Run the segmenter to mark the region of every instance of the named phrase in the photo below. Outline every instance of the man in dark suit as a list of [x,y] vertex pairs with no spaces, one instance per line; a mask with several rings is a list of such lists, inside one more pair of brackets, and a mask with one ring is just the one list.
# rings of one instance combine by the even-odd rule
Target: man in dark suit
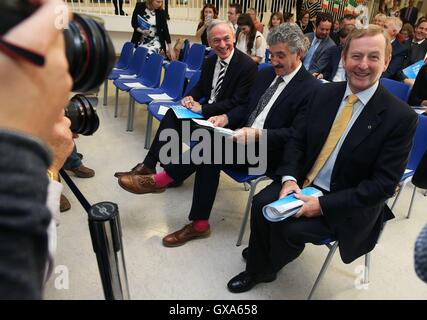
[[406,7],[400,10],[400,18],[402,19],[403,23],[409,23],[413,26],[414,26],[417,20],[418,14],[418,10],[415,6],[414,8],[414,0],[409,0],[408,7]]
[[[200,79],[188,96],[182,99],[182,104],[201,114],[206,118],[225,113],[238,106],[244,103],[248,95],[257,73],[257,67],[251,58],[233,47],[234,41],[234,32],[226,21],[213,20],[208,27],[208,40],[212,48],[216,54],[207,58],[203,65],[201,73]],[[114,173],[116,177],[126,175],[155,173],[155,168],[159,160],[159,151],[166,142],[159,139],[160,133],[166,129],[174,129],[180,132],[181,124],[181,120],[177,119],[173,111],[169,110],[161,122],[149,151],[143,162],[136,165],[131,171]],[[202,99],[204,103],[199,103]]]
[[387,70],[383,73],[382,77],[387,78],[394,79],[398,79],[398,74],[403,68],[404,60],[407,54],[407,49],[398,41],[397,37],[402,27],[402,22],[399,18],[395,17],[387,17],[384,27],[385,30],[389,35],[391,39],[392,51],[392,57]]
[[[245,255],[247,259],[246,270],[229,281],[228,288],[234,293],[247,291],[260,282],[270,282],[275,280],[277,272],[301,254],[306,243],[318,243],[327,239],[337,239],[342,261],[348,263],[372,250],[376,243],[384,222],[394,216],[384,203],[392,195],[404,171],[417,124],[417,115],[404,103],[391,94],[379,84],[379,78],[389,63],[391,52],[390,44],[380,27],[371,25],[366,29],[355,30],[350,34],[343,52],[344,61],[348,82],[324,84],[313,95],[307,107],[305,119],[295,127],[295,134],[288,142],[284,150],[282,164],[277,171],[278,179],[254,197],[252,206],[250,242]],[[270,222],[265,219],[262,212],[263,206],[292,193],[305,203],[297,214],[280,222]],[[324,195],[320,197],[302,196],[300,187],[311,185],[323,191]]]
[[327,49],[331,47],[335,46],[335,42],[331,39],[329,35],[333,24],[333,20],[331,15],[327,13],[318,13],[316,20],[316,27],[315,32],[309,33],[305,36],[309,39],[311,44],[309,50],[304,58],[303,63],[306,69],[311,73],[318,73],[322,71],[326,65],[327,60],[326,62],[322,57]]
[[[250,166],[261,166],[259,174],[274,172],[281,159],[284,145],[291,135],[293,122],[301,115],[300,110],[308,103],[311,92],[321,84],[302,67],[301,58],[307,48],[303,33],[296,24],[284,24],[271,31],[268,37],[268,41],[271,52],[272,67],[263,69],[258,75],[247,102],[221,115],[212,117],[208,120],[218,127],[226,127],[239,130],[234,134],[233,139],[247,142],[252,137],[260,154],[260,160],[266,165],[251,163],[248,159],[244,164],[235,159],[240,156],[237,144],[233,145],[233,151],[227,153],[227,148],[222,152],[223,158],[221,162],[215,161],[210,161],[197,165],[173,164],[164,166],[165,171],[152,176],[134,176],[120,179],[121,183],[128,187],[137,186],[134,190],[140,193],[155,193],[164,191],[166,186],[173,181],[183,181],[196,171],[196,176],[194,188],[193,201],[189,217],[190,223],[183,228],[166,236],[163,240],[164,245],[170,247],[180,246],[193,239],[207,236],[210,232],[210,227],[208,221],[217,191],[221,168],[233,168],[248,172]],[[233,158],[232,164],[228,164],[227,159]],[[217,153],[217,144],[211,154]]]
[[351,28],[352,31],[355,27],[356,19],[353,15],[349,14],[348,14],[341,18],[340,18],[339,22],[340,22],[338,30],[333,30],[335,31],[330,34],[331,39],[334,41],[337,46],[339,46],[341,42],[340,43],[340,38],[339,33],[342,29],[347,28]]
[[[414,32],[414,37],[411,39],[409,39],[403,44],[408,51],[408,52],[403,65],[403,69],[421,60],[427,60],[427,21],[420,21],[416,26]],[[412,86],[415,80],[416,79],[408,79],[404,73],[401,70],[398,74],[398,79]]]
[[319,79],[324,79],[330,82],[334,82],[345,81],[346,77],[345,72],[342,61],[342,53],[343,47],[347,38],[349,34],[355,27],[350,25],[349,26],[342,28],[338,33],[340,44],[336,46],[332,47],[327,50],[322,58],[326,60],[326,63],[321,62],[320,64],[326,67],[319,73],[312,74]]

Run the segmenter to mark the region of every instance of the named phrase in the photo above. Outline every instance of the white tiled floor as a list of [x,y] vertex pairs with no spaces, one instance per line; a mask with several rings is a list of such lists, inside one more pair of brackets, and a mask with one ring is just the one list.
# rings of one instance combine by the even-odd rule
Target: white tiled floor
[[[96,176],[90,179],[72,178],[90,202],[111,201],[119,205],[130,291],[132,299],[306,299],[327,253],[327,248],[308,245],[301,256],[282,270],[276,282],[259,285],[247,293],[236,295],[227,292],[226,285],[229,279],[244,269],[241,251],[247,244],[248,229],[241,247],[235,246],[242,216],[248,193],[239,185],[224,175],[221,179],[219,190],[210,221],[212,232],[210,238],[197,240],[176,248],[164,248],[160,239],[169,232],[180,228],[186,223],[191,202],[193,179],[187,180],[182,187],[155,195],[136,195],[126,192],[119,187],[113,173],[118,170],[129,169],[142,160],[146,152],[143,147],[145,132],[146,108],[138,105],[136,109],[134,132],[126,132],[127,108],[127,95],[122,93],[119,100],[120,106],[118,119],[113,117],[114,109],[113,87],[110,86],[109,104],[105,107],[100,103],[98,113],[101,119],[100,128],[93,137],[80,137],[77,141],[78,151],[84,154],[84,164],[96,170]],[[371,282],[368,289],[356,289],[355,284],[361,277],[357,270],[365,261],[361,258],[349,265],[344,265],[337,253],[314,298],[319,299],[427,299],[427,285],[417,278],[413,266],[413,249],[416,236],[427,221],[426,211],[427,199],[418,191],[412,217],[408,220],[404,219],[412,190],[408,185],[395,210],[397,218],[387,224],[382,240],[373,252],[370,274]],[[104,299],[95,256],[92,249],[86,214],[66,185],[63,191],[73,205],[71,210],[61,214],[61,224],[58,230],[57,266],[65,266],[69,276],[68,289],[60,289],[64,284],[63,273],[53,274],[45,290],[45,299]],[[59,267],[58,272],[65,268]]]

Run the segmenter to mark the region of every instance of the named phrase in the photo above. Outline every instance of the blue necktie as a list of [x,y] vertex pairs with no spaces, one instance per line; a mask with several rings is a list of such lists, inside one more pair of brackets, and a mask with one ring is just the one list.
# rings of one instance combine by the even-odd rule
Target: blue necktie
[[312,59],[317,48],[317,38],[314,38],[312,44],[309,49],[303,63],[305,68],[308,70],[310,66],[311,62]]

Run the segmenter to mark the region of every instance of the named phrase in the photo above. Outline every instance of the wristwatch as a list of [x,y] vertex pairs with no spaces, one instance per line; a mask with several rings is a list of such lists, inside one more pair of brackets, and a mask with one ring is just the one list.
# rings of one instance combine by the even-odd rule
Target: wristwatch
[[60,181],[59,176],[60,175],[56,172],[52,172],[51,170],[47,170],[47,174],[48,178],[52,180],[60,182],[58,181]]

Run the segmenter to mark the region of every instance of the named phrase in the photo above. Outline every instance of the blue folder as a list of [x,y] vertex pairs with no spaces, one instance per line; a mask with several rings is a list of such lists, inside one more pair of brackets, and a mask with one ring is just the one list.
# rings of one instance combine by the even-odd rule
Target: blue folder
[[137,15],[138,26],[143,30],[149,30],[151,28],[151,24],[150,24],[144,19],[139,15]]
[[200,114],[192,111],[188,109],[181,105],[177,104],[175,105],[173,105],[167,106],[173,110],[178,119],[203,119],[204,117]]
[[415,79],[419,71],[424,64],[424,60],[420,60],[415,63],[402,70],[405,75],[410,79]]

